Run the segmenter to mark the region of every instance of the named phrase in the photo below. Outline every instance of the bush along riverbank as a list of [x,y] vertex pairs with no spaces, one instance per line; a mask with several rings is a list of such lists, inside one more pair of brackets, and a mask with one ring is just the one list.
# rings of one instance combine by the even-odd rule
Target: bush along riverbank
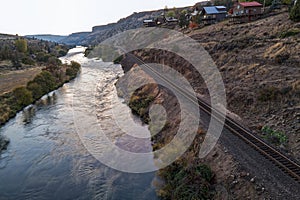
[[0,96],[0,124],[2,125],[10,119],[16,115],[16,113],[20,111],[25,107],[33,103],[42,97],[42,96],[47,94],[52,91],[57,89],[67,82],[75,78],[81,67],[79,63],[71,61],[71,64],[62,64],[60,60],[56,58],[56,64],[50,65],[46,68],[31,81],[28,82],[26,86],[17,87],[12,91],[4,94]]

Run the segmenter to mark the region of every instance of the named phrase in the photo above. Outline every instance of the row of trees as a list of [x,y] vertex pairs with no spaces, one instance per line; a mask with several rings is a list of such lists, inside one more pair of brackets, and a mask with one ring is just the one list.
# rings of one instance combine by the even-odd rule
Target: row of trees
[[9,65],[12,69],[26,66],[27,67],[36,65],[43,66],[47,66],[44,70],[25,86],[16,88],[11,92],[4,94],[0,96],[0,124],[5,123],[10,118],[14,116],[19,110],[37,100],[49,92],[54,90],[66,82],[74,78],[80,69],[80,64],[73,62],[70,65],[64,64],[57,58],[65,55],[70,47],[64,45],[60,45],[55,43],[32,39],[28,39],[16,36],[12,36],[8,39],[0,39],[0,61],[11,61],[12,66]]
[[[19,105],[23,105],[22,103],[27,104],[27,106],[31,99],[32,100],[36,100],[40,98],[44,95],[54,90],[65,82],[75,78],[79,71],[81,66],[79,63],[72,61],[70,65],[64,64],[63,66],[60,62],[60,67],[56,67],[55,71],[54,69],[50,70],[49,69],[45,70],[38,75],[31,81],[27,83],[27,88],[26,86],[25,90],[29,91],[30,94],[32,99],[28,98],[24,101]],[[16,96],[15,95],[16,99],[20,99]],[[24,93],[24,89],[21,90],[23,90]],[[28,94],[28,92],[25,93]]]
[[19,110],[39,99],[44,95],[54,90],[60,86],[64,83],[76,77],[77,74],[80,69],[80,64],[72,61],[70,65],[62,64],[53,71],[49,71],[49,69],[44,70],[33,79],[32,81],[28,82],[26,86],[19,87],[15,89],[10,93],[5,94],[0,97],[0,124],[4,123],[10,118],[14,116]]
[[6,60],[10,60],[14,67],[18,69],[20,67],[24,65],[31,66],[36,65],[34,64],[46,65],[51,59],[59,57],[66,55],[69,47],[64,45],[60,45],[55,43],[37,40],[23,38],[16,36],[15,39],[5,40],[0,40],[0,61]]

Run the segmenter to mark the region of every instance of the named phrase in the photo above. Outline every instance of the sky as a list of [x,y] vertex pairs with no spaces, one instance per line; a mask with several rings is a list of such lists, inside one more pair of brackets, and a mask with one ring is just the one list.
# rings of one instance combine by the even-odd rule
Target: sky
[[192,6],[202,0],[121,0],[0,0],[0,33],[25,35],[34,34],[48,34],[67,35],[76,32],[87,31],[91,31],[93,26],[115,22],[122,18],[129,16],[134,12],[146,11],[148,10],[163,9],[166,5],[168,8],[188,6]]

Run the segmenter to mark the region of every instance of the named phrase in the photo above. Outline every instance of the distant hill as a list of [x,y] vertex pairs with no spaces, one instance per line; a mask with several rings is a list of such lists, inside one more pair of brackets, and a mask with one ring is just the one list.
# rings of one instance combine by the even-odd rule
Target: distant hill
[[63,38],[60,42],[65,43],[63,44],[74,45],[83,45],[82,40],[83,42],[84,38],[89,37],[87,36],[93,32],[76,32],[78,33],[73,33],[68,36]]
[[114,35],[124,31],[132,29],[139,28],[143,26],[143,21],[144,19],[153,18],[160,16],[163,12],[163,10],[158,10],[156,11],[147,11],[143,12],[135,13],[125,18],[119,20],[118,22],[105,25],[97,26],[93,27],[92,32],[88,32],[74,33],[68,36],[59,41],[66,44],[75,45],[93,45],[97,44]]
[[27,35],[24,37],[30,38],[34,38],[46,41],[61,43],[61,41],[67,37],[67,36],[54,35],[48,34],[42,34],[38,35]]
[[15,35],[4,34],[0,33],[0,40],[12,40],[17,39],[17,36]]
[[[67,36],[49,35],[30,35],[26,37],[36,37],[34,38],[50,41],[67,44],[68,45],[82,45],[86,46],[91,45],[95,45],[100,43],[106,39],[112,36],[127,30],[139,28],[143,26],[143,20],[146,19],[159,17],[165,11],[163,9],[159,10],[138,12],[139,13],[135,12],[129,16],[125,18],[120,19],[118,22],[105,25],[94,26],[91,32],[83,32],[73,33]],[[191,7],[186,7],[182,8],[177,8],[180,13],[180,10],[189,8]]]

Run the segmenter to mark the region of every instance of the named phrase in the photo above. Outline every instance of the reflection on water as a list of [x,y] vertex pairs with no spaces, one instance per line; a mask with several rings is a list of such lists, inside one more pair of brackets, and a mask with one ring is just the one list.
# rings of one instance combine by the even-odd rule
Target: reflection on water
[[[39,200],[44,199],[105,199],[157,199],[153,185],[154,173],[142,174],[132,174],[122,173],[107,167],[102,164],[89,154],[89,152],[85,149],[74,128],[74,122],[72,106],[72,98],[75,88],[73,82],[65,85],[60,89],[45,96],[33,106],[29,106],[22,112],[0,129],[0,133],[10,138],[11,142],[7,150],[0,155],[0,199],[35,199]],[[65,58],[67,60],[75,59],[83,64],[83,70],[78,80],[84,80],[85,73],[93,74],[93,69],[88,67],[94,62],[83,57],[83,54],[78,54],[78,52],[83,50],[78,48],[73,51],[72,55]],[[112,69],[103,66],[103,79],[105,81],[102,87],[110,87],[113,83],[111,78],[107,78],[106,75],[119,75],[114,71],[121,71],[120,67],[116,66]],[[109,129],[113,127],[105,127]]]

